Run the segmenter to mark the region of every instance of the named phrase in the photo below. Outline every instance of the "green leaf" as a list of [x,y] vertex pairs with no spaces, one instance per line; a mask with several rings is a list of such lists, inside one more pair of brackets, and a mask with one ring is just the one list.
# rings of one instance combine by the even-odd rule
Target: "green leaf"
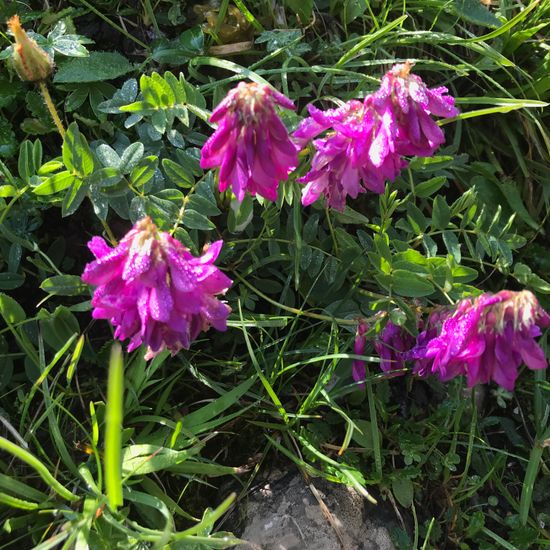
[[119,168],[121,161],[121,159],[117,152],[110,146],[106,144],[100,144],[95,151],[97,157],[103,166],[110,167]]
[[136,79],[128,79],[123,85],[121,89],[117,90],[111,99],[98,105],[98,110],[105,113],[114,114],[120,113],[120,107],[128,104],[134,101],[138,92],[138,85]]
[[433,203],[432,222],[434,229],[445,229],[448,225],[450,221],[451,214],[449,206],[442,195],[437,195]]
[[194,411],[184,416],[182,423],[183,427],[190,432],[196,435],[204,431],[208,423],[234,404],[238,404],[238,400],[251,388],[256,379],[255,375],[251,377],[213,401]]
[[194,210],[186,209],[183,217],[182,224],[186,227],[190,229],[209,230],[215,228],[215,226],[207,217],[200,213]]
[[134,70],[134,66],[123,56],[116,52],[105,52],[95,51],[90,53],[89,57],[71,59],[64,61],[58,63],[58,69],[54,77],[54,83],[68,83],[101,82],[117,78]]
[[475,269],[464,266],[457,266],[452,269],[452,276],[455,282],[459,283],[463,283],[463,284],[471,282],[477,279],[479,273]]
[[61,275],[47,278],[40,284],[40,288],[52,295],[74,296],[88,293],[88,286],[84,283],[82,281],[80,277],[75,275]]
[[532,272],[531,268],[525,264],[521,263],[516,263],[514,267],[513,277],[517,279],[522,284],[530,287],[543,294],[550,294],[550,284],[536,274]]
[[302,24],[307,24],[310,20],[312,15],[313,7],[313,0],[284,0],[284,4],[291,10],[298,15]]
[[433,284],[426,278],[417,273],[401,269],[396,269],[389,275],[380,275],[376,277],[383,286],[402,296],[411,297],[421,297],[431,295],[435,290]]
[[92,154],[85,137],[80,132],[77,123],[73,121],[68,128],[64,138],[62,149],[63,162],[69,171],[76,175],[84,177],[92,173],[94,168],[94,160]]
[[12,272],[4,272],[0,274],[0,290],[12,290],[19,287],[23,284],[25,280],[24,276],[18,273]]
[[26,139],[20,146],[18,162],[18,171],[21,178],[25,183],[28,183],[32,176],[36,174],[42,162],[42,143],[37,139],[34,143]]
[[130,173],[137,165],[142,158],[144,153],[144,146],[142,142],[138,142],[130,144],[125,150],[120,158],[120,163],[118,167],[121,173]]
[[93,185],[99,187],[111,187],[119,183],[123,177],[118,168],[111,167],[107,167],[94,171],[92,175],[88,177],[87,182],[89,185]]
[[198,194],[194,194],[189,197],[187,205],[188,209],[194,210],[206,216],[217,216],[221,213],[216,204],[210,201],[206,198]]
[[0,197],[3,198],[12,197],[16,195],[18,191],[13,185],[0,185]]
[[456,262],[460,264],[461,258],[461,246],[455,233],[451,231],[443,231],[442,237],[449,254],[451,254]]
[[0,313],[6,322],[10,324],[14,324],[22,322],[26,319],[26,315],[22,307],[12,298],[5,294],[0,293]]
[[252,197],[248,194],[246,194],[242,202],[239,203],[236,199],[232,200],[227,222],[229,231],[234,234],[242,232],[249,225],[253,218],[254,204]]
[[74,213],[78,208],[81,204],[83,200],[86,196],[87,191],[87,187],[81,179],[76,179],[73,184],[65,195],[62,205],[62,217],[68,216]]
[[188,450],[178,451],[169,448],[146,444],[130,445],[123,450],[122,459],[122,472],[123,476],[131,476],[147,474],[158,471],[165,470],[183,462],[188,459],[191,454]]
[[191,58],[202,54],[204,50],[204,34],[200,26],[196,26],[183,32],[177,39],[171,41],[163,40],[154,46],[152,53],[152,58],[159,63],[180,66],[186,61]]
[[499,187],[505,197],[513,212],[514,212],[528,225],[532,228],[538,231],[540,227],[538,223],[533,219],[524,205],[522,198],[516,186],[510,183],[501,183]]
[[63,171],[52,176],[46,179],[39,185],[32,190],[37,195],[50,195],[64,190],[72,185],[76,178],[70,171]]
[[194,178],[190,170],[180,164],[173,161],[167,158],[162,160],[162,166],[166,175],[172,182],[180,187],[189,188],[193,186],[194,182]]
[[422,198],[426,198],[429,197],[439,190],[442,186],[446,184],[447,180],[446,176],[436,176],[415,186],[415,195]]
[[392,491],[395,497],[401,506],[407,508],[411,506],[413,502],[414,493],[414,489],[413,484],[411,480],[406,478],[398,478],[393,480],[392,481]]
[[132,170],[130,176],[130,181],[134,187],[141,188],[153,178],[158,165],[158,157],[154,155],[151,155],[140,160],[136,166]]
[[455,13],[464,20],[479,26],[490,27],[500,27],[502,22],[492,13],[478,0],[454,0],[453,3]]
[[58,306],[53,313],[43,309],[40,310],[37,317],[40,321],[43,336],[46,343],[56,350],[62,349],[66,344],[68,340],[80,331],[80,328],[77,320],[73,313],[65,306]]

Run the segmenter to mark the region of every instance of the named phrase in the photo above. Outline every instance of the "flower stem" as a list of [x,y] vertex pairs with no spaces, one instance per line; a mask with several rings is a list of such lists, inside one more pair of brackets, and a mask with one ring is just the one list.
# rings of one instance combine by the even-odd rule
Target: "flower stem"
[[40,81],[38,84],[45,103],[52,117],[53,121],[57,128],[57,129],[63,139],[65,136],[65,130],[62,122],[59,116],[55,106],[48,89],[44,81]]
[[278,307],[279,308],[299,316],[303,316],[319,320],[333,322],[340,325],[355,326],[357,325],[358,321],[357,319],[347,319],[339,318],[327,315],[319,314],[287,306],[276,301],[270,298],[243,278],[237,272],[233,272],[233,275],[242,283],[259,296],[268,302]]
[[112,232],[112,231],[106,221],[107,220],[100,219],[106,234],[108,236],[109,240],[115,248],[118,244],[117,240]]

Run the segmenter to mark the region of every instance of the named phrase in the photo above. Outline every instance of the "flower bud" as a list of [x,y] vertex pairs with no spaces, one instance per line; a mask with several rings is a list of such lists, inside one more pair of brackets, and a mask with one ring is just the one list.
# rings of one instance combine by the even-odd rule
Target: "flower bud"
[[15,38],[15,43],[13,50],[12,61],[15,69],[22,80],[34,82],[41,81],[47,78],[53,72],[53,62],[49,55],[32,39],[30,38],[21,26],[19,17],[15,14],[8,22],[8,26]]

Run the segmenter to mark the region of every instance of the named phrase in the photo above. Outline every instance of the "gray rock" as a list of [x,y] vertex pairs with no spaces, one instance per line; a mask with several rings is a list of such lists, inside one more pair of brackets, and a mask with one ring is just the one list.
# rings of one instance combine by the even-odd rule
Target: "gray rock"
[[[395,550],[386,526],[388,513],[371,504],[352,488],[318,479],[311,480],[312,488],[299,473],[284,476],[277,480],[266,483],[250,497],[246,511],[245,528],[240,538],[248,542],[237,547],[242,550]],[[394,524],[393,519],[388,522]]]

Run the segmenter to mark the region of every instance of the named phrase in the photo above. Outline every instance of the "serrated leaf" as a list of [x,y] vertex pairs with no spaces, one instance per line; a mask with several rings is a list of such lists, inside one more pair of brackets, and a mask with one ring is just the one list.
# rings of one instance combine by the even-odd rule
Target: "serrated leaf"
[[123,56],[119,53],[115,52],[110,52],[92,51],[88,57],[69,59],[58,64],[58,69],[54,77],[54,83],[72,83],[95,82],[101,82],[114,79],[124,75],[134,70],[134,66]]

